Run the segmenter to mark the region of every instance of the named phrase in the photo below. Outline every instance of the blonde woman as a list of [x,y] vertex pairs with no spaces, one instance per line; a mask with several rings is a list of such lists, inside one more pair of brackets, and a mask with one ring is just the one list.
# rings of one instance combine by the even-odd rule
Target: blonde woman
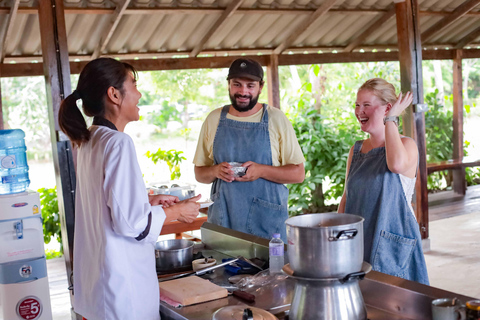
[[394,86],[383,79],[375,78],[367,81],[358,89],[355,114],[360,124],[361,130],[369,134],[369,139],[357,141],[350,151],[347,164],[346,186],[338,211],[361,215],[364,219],[364,260],[372,264],[373,270],[425,284],[429,283],[418,224],[415,217],[411,203],[415,185],[418,157],[418,151],[415,141],[398,133],[398,117],[412,103],[412,95],[409,91],[403,96],[401,92],[397,97]]

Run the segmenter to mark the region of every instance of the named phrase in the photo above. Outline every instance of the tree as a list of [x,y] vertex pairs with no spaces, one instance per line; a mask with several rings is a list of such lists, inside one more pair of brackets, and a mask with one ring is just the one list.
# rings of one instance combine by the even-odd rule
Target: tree
[[1,78],[2,96],[2,100],[5,128],[15,128],[22,129],[26,135],[25,139],[27,147],[28,154],[43,157],[49,157],[51,150],[49,123],[44,78],[42,77],[18,77],[14,78]]

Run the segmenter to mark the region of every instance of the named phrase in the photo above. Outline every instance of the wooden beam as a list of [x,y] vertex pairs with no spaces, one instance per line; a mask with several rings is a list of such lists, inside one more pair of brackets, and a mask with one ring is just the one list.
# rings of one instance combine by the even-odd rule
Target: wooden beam
[[297,27],[293,29],[284,41],[274,50],[273,54],[280,54],[293,43],[295,39],[307,30],[308,30],[310,26],[327,13],[336,2],[338,0],[325,0],[320,7],[315,10],[315,12],[311,14],[308,18],[303,20]]
[[115,8],[115,12],[111,18],[109,23],[104,31],[102,36],[100,42],[95,49],[92,55],[92,60],[98,58],[102,53],[105,49],[114,33],[121,19],[131,0],[124,0],[123,3]]
[[268,97],[269,105],[280,109],[280,84],[278,66],[279,68],[279,59],[278,55],[271,55],[269,61],[267,65],[267,75]]
[[459,41],[454,47],[454,49],[463,49],[464,47],[472,42],[479,37],[480,37],[480,27],[479,27],[473,31]]
[[[72,286],[73,255],[75,187],[76,182],[74,169],[72,149],[67,137],[61,132],[58,123],[58,112],[61,101],[71,92],[70,75],[68,58],[67,37],[63,7],[63,0],[38,0],[39,7],[38,11],[42,52],[44,61],[43,68],[45,79],[49,123],[58,198],[58,204],[61,226],[61,230],[68,284]],[[73,300],[72,291],[70,291],[70,299]]]
[[[395,2],[396,11],[397,31],[401,79],[401,88],[402,92],[411,91],[413,94],[413,104],[423,104],[422,51],[420,33],[418,19],[418,7],[417,0],[412,1]],[[414,112],[413,107],[408,107],[403,118],[403,134],[414,138],[417,144],[418,150],[418,171],[416,183],[415,212],[420,229],[422,239],[427,239],[429,235],[428,198],[426,158],[425,121],[425,117],[423,112]]]
[[245,0],[233,0],[227,7],[220,17],[205,35],[201,40],[194,48],[190,53],[190,57],[196,57],[203,49],[205,45],[211,38],[217,30],[221,29],[225,24],[229,17],[231,17],[244,1]]
[[427,42],[442,30],[464,16],[466,14],[474,8],[480,3],[480,0],[468,0],[456,8],[452,13],[435,24],[426,31],[422,33],[421,38],[423,43]]
[[20,1],[21,0],[13,0],[13,2],[11,6],[6,24],[6,28],[4,33],[0,38],[0,63],[3,63],[4,58],[6,53],[7,45],[12,33],[12,28],[16,18]]
[[[181,7],[163,6],[165,7],[139,8],[127,8],[124,15],[144,15],[167,14],[214,14],[225,10],[227,8],[219,7],[202,8],[194,7]],[[284,14],[307,15],[313,13],[317,9],[311,8],[256,8],[252,9],[248,8],[239,8],[236,12],[240,14]],[[114,14],[115,8],[108,8],[88,7],[84,8],[72,7],[64,8],[65,14],[82,14],[97,15]],[[372,16],[386,13],[389,10],[379,9],[330,9],[328,12],[345,15],[360,15],[364,16],[368,15]],[[419,16],[435,16],[446,17],[453,13],[449,11],[420,11]],[[18,7],[18,14],[38,14],[38,8],[36,7]],[[480,12],[469,12],[464,15],[470,17],[476,17],[480,16]],[[1,7],[0,14],[9,14],[10,8]]]
[[[368,62],[383,61],[399,61],[399,52],[395,51],[391,52],[365,52],[337,53],[285,54],[279,55],[279,66],[292,65],[336,63]],[[224,56],[216,56],[189,58],[162,58],[161,56],[156,59],[142,59],[141,53],[135,56],[138,60],[125,60],[122,55],[111,55],[114,57],[130,63],[139,68],[139,71],[162,70],[187,69],[210,68],[228,68],[230,64],[238,55]],[[9,77],[34,76],[43,75],[43,64],[40,62],[36,63],[18,63],[14,64],[8,63],[0,64],[0,77]],[[423,60],[454,60],[455,50],[422,50]],[[77,56],[82,61],[70,61],[70,67],[72,74],[78,74],[89,60],[90,56]],[[463,49],[463,59],[480,59],[480,49]],[[268,65],[270,50],[268,54],[260,55],[253,54],[244,56],[257,60],[263,65]],[[40,61],[39,57],[34,57]]]
[[342,51],[344,52],[351,52],[359,45],[369,36],[395,15],[395,6],[392,6],[389,10],[376,20],[363,32],[358,36],[356,36],[354,40]]
[[[462,87],[463,83],[462,78],[462,50],[455,50],[455,57],[453,60],[453,130],[453,159],[455,160],[462,161],[464,154],[463,148],[464,144],[463,133],[463,100]],[[466,187],[465,168],[460,168],[462,169],[453,170],[453,191],[464,196],[466,193]]]

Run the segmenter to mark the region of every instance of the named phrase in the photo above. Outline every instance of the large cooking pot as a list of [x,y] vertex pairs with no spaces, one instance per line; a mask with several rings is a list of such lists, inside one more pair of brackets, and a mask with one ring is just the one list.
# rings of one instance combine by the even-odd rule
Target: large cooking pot
[[306,214],[290,218],[286,220],[286,224],[288,243],[288,255],[290,266],[293,270],[295,276],[311,278],[340,278],[348,274],[357,272],[361,270],[364,256],[363,218],[352,214],[324,213],[319,214]]
[[165,240],[157,241],[155,245],[156,267],[158,272],[165,273],[174,272],[177,270],[182,271],[180,270],[191,269],[192,266],[194,242],[189,240],[181,239],[173,239],[169,240]]

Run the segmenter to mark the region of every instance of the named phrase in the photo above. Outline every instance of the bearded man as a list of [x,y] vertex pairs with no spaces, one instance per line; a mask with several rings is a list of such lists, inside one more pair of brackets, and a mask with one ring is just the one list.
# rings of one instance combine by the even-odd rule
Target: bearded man
[[[275,233],[279,233],[286,244],[286,230],[284,222],[288,217],[288,190],[284,184],[302,183],[306,174],[303,163],[305,160],[291,124],[282,110],[257,102],[264,85],[262,66],[257,61],[240,58],[231,63],[227,79],[231,104],[217,109],[210,113],[202,126],[194,160],[196,180],[201,183],[213,183],[211,191],[211,200],[215,202],[208,209],[208,221],[215,224],[268,239]],[[232,169],[231,162],[241,163],[246,169],[245,175],[238,177]]]

